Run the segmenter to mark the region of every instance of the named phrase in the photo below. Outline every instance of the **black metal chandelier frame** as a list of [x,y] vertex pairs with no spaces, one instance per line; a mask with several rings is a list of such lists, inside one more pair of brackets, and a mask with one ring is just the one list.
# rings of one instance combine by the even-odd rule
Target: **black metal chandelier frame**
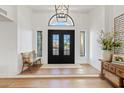
[[55,11],[57,15],[56,16],[57,22],[59,18],[65,18],[66,19],[66,23],[67,21],[68,16],[67,16],[69,12],[69,5],[57,5],[59,6],[55,5]]
[[[70,17],[72,16],[69,16],[69,5],[55,5],[55,14],[51,17],[49,21],[48,26],[51,26],[51,20],[55,17],[56,17],[56,21],[59,22],[67,22],[68,20],[68,18],[71,19],[72,23],[72,26],[74,26],[74,22],[72,18]],[[59,19],[64,19],[60,21]]]

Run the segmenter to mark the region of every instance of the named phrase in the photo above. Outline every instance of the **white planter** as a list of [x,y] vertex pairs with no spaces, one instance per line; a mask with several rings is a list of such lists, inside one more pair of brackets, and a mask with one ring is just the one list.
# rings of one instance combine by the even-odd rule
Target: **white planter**
[[111,61],[112,59],[112,51],[103,50],[102,55],[102,59],[106,61]]

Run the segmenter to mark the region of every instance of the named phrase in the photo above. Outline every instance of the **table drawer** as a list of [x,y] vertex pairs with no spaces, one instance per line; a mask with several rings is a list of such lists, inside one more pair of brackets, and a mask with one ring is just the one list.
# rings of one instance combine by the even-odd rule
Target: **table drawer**
[[116,74],[121,77],[124,78],[124,71],[120,69],[116,68]]
[[115,85],[119,87],[120,85],[120,80],[119,76],[117,76],[114,74],[106,70],[103,70],[104,76],[106,78],[110,81]]
[[109,65],[109,71],[113,73],[116,73],[116,67],[112,65]]
[[103,68],[108,70],[109,68],[109,63],[108,62],[104,62],[103,64]]

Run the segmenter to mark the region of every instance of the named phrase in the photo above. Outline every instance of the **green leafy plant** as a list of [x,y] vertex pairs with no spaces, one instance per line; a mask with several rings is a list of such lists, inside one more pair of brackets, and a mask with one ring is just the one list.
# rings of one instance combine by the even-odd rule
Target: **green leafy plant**
[[122,45],[122,44],[121,40],[116,40],[115,42],[114,37],[114,36],[118,34],[119,33],[109,32],[105,32],[101,31],[99,35],[98,43],[101,45],[102,50],[114,51],[112,50],[115,49],[116,49],[121,47]]

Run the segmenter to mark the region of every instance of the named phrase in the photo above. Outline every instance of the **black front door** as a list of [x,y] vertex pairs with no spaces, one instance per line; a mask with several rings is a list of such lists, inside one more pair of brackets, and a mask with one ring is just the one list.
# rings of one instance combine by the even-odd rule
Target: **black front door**
[[74,30],[48,30],[48,64],[74,64]]

